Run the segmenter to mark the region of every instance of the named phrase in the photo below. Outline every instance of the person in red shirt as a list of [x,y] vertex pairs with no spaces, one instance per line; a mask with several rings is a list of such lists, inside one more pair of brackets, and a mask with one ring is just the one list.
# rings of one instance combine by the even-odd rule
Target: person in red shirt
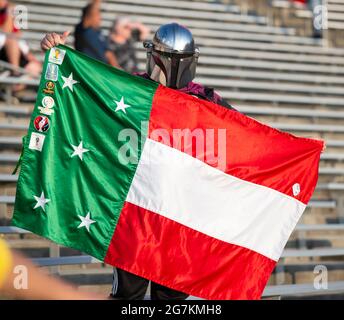
[[4,51],[8,58],[8,62],[9,62],[15,66],[19,66],[20,56],[20,48],[18,42],[18,38],[19,30],[15,27],[12,15],[11,13],[12,7],[7,0],[0,0],[0,31],[2,31],[0,38],[0,43],[1,51]]
[[[0,60],[8,62],[14,66],[11,74],[18,77],[21,73],[15,68],[18,67],[24,68],[31,76],[37,77],[40,75],[42,68],[41,64],[30,51],[29,47],[26,41],[22,39],[20,29],[15,24],[13,14],[13,5],[6,0],[0,0]],[[18,91],[26,87],[22,85],[17,85],[13,88]]]

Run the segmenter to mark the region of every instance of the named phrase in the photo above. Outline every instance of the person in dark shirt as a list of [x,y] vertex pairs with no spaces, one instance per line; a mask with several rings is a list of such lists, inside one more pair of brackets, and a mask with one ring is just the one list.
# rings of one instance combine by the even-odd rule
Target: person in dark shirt
[[138,63],[137,59],[136,54],[135,42],[142,41],[146,40],[148,36],[150,31],[147,27],[140,23],[136,22],[132,22],[128,19],[124,17],[120,17],[115,20],[111,29],[110,34],[108,40],[108,47],[111,52],[116,56],[118,63],[122,69],[130,73],[138,72]]
[[76,50],[82,52],[91,57],[119,68],[116,57],[113,53],[109,50],[107,41],[100,30],[101,20],[100,6],[101,0],[95,0],[83,8],[81,21],[75,28],[75,46]]
[[[196,68],[200,50],[196,47],[193,36],[190,30],[176,23],[170,23],[160,26],[156,32],[152,41],[145,41],[144,46],[146,48],[147,58],[146,72],[137,75],[156,82],[160,84],[206,101],[212,102],[222,106],[236,111],[228,102],[215,92],[213,88],[207,87],[193,81],[196,75]],[[110,297],[119,300],[140,300],[144,299],[150,281],[147,279],[119,268],[114,268],[113,281],[113,288]],[[187,300],[188,294],[164,286],[155,282],[151,282],[150,291],[152,300]],[[47,41],[48,34],[41,42],[42,49],[47,50],[56,45],[65,43],[65,37],[60,35],[53,44]]]

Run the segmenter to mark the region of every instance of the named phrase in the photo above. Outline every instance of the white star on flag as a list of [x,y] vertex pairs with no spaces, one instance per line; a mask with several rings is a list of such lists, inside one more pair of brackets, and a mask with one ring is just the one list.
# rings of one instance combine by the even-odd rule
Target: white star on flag
[[79,82],[73,79],[73,73],[71,72],[68,78],[63,76],[62,77],[62,78],[64,82],[62,89],[65,89],[63,88],[68,87],[73,93],[73,85],[77,84]]
[[124,103],[124,99],[123,95],[120,101],[118,101],[114,100],[117,106],[115,110],[115,112],[122,111],[125,113],[126,113],[126,108],[132,107],[131,106]]
[[77,228],[86,227],[87,231],[90,232],[90,226],[97,221],[91,219],[90,216],[90,212],[88,212],[86,216],[87,217],[85,217],[78,215],[78,216],[82,222],[80,224]]
[[40,196],[40,197],[34,195],[34,197],[37,202],[35,206],[34,205],[34,209],[39,208],[37,207],[41,207],[45,213],[45,205],[52,200],[45,198],[45,196],[43,190]]
[[78,156],[83,162],[83,153],[87,152],[90,150],[83,148],[83,144],[82,140],[78,146],[76,146],[72,145],[72,146],[74,150],[73,155],[72,153],[71,157]]

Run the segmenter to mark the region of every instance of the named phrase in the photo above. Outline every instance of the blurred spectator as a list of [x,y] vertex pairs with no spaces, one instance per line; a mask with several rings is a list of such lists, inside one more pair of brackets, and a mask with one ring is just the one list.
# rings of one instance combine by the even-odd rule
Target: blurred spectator
[[81,21],[75,28],[75,46],[76,50],[84,53],[91,57],[111,65],[117,67],[119,66],[117,62],[116,56],[108,49],[108,45],[106,39],[102,34],[100,29],[101,23],[101,15],[100,8],[101,0],[94,0],[83,8]]
[[117,58],[118,63],[120,67],[129,73],[133,73],[138,72],[138,64],[136,55],[135,42],[142,41],[146,40],[149,35],[150,31],[147,27],[140,23],[136,22],[131,22],[128,18],[120,17],[115,20],[111,29],[108,41],[109,45],[107,45]]
[[[2,60],[11,63],[13,66],[25,68],[29,73],[35,76],[39,76],[42,69],[42,65],[33,55],[30,51],[29,47],[26,41],[20,39],[21,33],[19,29],[15,26],[12,12],[13,6],[6,0],[0,0],[0,60]],[[20,74],[16,71],[11,72],[15,75],[19,75]]]
[[[67,300],[86,300],[100,299],[100,297],[96,295],[81,292],[72,286],[50,276],[46,275],[38,270],[30,261],[22,257],[18,254],[12,252],[4,241],[0,239],[0,298],[3,296],[10,298],[25,299],[58,300],[66,299]],[[22,269],[25,268],[27,272],[27,288],[15,288],[14,283],[18,274],[13,272],[13,270],[16,266],[20,266]]]

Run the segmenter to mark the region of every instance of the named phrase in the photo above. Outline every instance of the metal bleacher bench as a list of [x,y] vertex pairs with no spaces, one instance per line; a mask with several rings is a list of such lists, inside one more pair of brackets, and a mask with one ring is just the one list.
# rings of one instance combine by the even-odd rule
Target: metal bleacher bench
[[[344,18],[344,2],[334,1],[328,0],[326,5],[328,12],[327,14],[328,26],[329,29],[344,29],[344,23],[342,22]],[[313,14],[311,10],[307,9],[299,8],[295,8],[295,17],[300,18],[311,20],[313,18]],[[276,0],[272,2],[274,7],[281,8],[291,8],[292,6],[291,2],[287,1]]]
[[[250,70],[234,69],[229,70],[225,68],[221,69],[217,68],[202,66],[197,67],[197,72],[198,76],[211,76],[216,77],[236,78],[259,79],[268,80],[272,81],[281,80],[292,82],[313,83],[336,84],[344,84],[344,77],[337,76],[323,75],[309,74],[285,72],[269,71]],[[142,62],[141,66],[143,69],[144,65]]]
[[[268,18],[260,16],[245,16],[231,12],[225,12],[220,11],[216,12],[200,10],[186,10],[176,5],[168,7],[167,6],[163,9],[152,6],[142,6],[142,2],[138,5],[128,5],[128,3],[107,3],[103,5],[104,12],[111,12],[112,20],[115,13],[121,12],[122,13],[131,13],[149,16],[163,16],[179,18],[183,18],[205,20],[210,20],[228,22],[238,21],[244,23],[249,23],[266,24]],[[35,8],[43,8],[50,9],[51,13],[57,12],[62,15],[70,16],[74,14],[80,15],[80,8],[84,7],[85,2],[78,1],[74,0],[75,1],[60,0],[58,4],[62,7],[59,10],[41,6],[45,4],[49,5],[51,2],[47,0],[22,0],[17,2],[25,5],[29,8],[30,12]],[[43,12],[47,14],[47,11]]]
[[222,97],[231,101],[235,100],[250,101],[264,102],[275,103],[282,103],[295,104],[293,103],[308,105],[318,105],[343,106],[343,98],[331,97],[317,96],[304,95],[304,96],[288,94],[289,95],[279,94],[264,93],[248,92],[243,92],[218,90]]
[[219,78],[215,79],[202,77],[197,77],[195,81],[202,83],[203,85],[210,86],[217,88],[224,87],[233,87],[241,89],[249,89],[269,91],[297,92],[312,94],[316,93],[320,94],[321,93],[328,95],[334,94],[340,96],[344,96],[344,92],[343,88],[337,87],[331,87],[319,85],[302,85],[297,83],[295,84],[274,83],[267,81],[265,82],[261,81],[259,82],[247,80],[235,80],[223,79]]
[[8,183],[13,182],[17,182],[18,177],[17,175],[5,174],[0,174],[0,182]]
[[342,294],[344,291],[344,281],[337,281],[333,282],[327,282],[328,288],[326,289],[316,289],[313,283],[299,284],[280,285],[268,286],[265,289],[263,293],[263,297],[284,296],[310,295],[325,294],[326,292],[326,295],[340,293]]
[[[32,108],[13,105],[1,105],[0,108],[0,113],[5,113],[19,115],[30,115]],[[0,142],[1,144],[1,139]],[[1,136],[0,138],[2,138]]]
[[[304,53],[316,56],[327,56],[342,57],[344,50],[339,48],[325,48],[316,46],[306,45],[293,44],[277,43],[269,43],[269,44],[262,42],[257,42],[245,40],[235,40],[213,39],[201,37],[196,37],[196,42],[199,46],[208,48],[215,47],[219,50],[219,48],[228,48],[232,49],[235,48],[268,52],[297,53]],[[41,40],[44,35],[44,30],[38,32],[36,31],[27,31],[23,32],[24,38],[28,40],[33,44],[38,44]],[[68,39],[67,44],[73,44],[73,38],[71,35]]]
[[[176,5],[169,8],[168,3],[164,3],[164,11],[160,8],[156,8],[154,4],[150,4],[148,7],[142,6],[142,3],[138,6],[133,5],[138,2],[132,1],[132,5],[119,4],[120,0],[112,4],[105,4],[104,9],[104,18],[109,21],[113,20],[114,14],[122,13],[123,14],[138,14],[141,21],[145,23],[152,22],[153,18],[161,19],[159,21],[155,21],[156,25],[166,22],[161,20],[165,14],[169,19],[171,15],[177,19],[184,18],[189,18],[186,22],[196,18],[200,20],[207,19],[205,21],[217,19],[221,21],[222,19],[243,23],[252,23],[258,20],[264,23],[265,17],[246,16],[242,16],[238,14],[232,14],[230,13],[222,14],[218,12],[204,12],[201,10],[194,10],[190,12],[182,7],[175,9]],[[34,14],[36,12],[38,15],[44,13],[47,18],[50,13],[55,21],[59,15],[63,15],[68,22],[68,16],[80,17],[80,5],[77,0],[72,2],[62,1],[60,5],[68,6],[68,9],[64,8],[55,8],[47,6],[45,7],[32,5],[34,1],[20,1],[29,6],[30,12]],[[276,39],[266,38],[262,38],[271,43],[271,40],[292,43],[297,42],[303,45],[309,43],[315,44],[319,41],[310,38],[302,37],[281,37]],[[294,32],[285,32],[284,28],[273,28],[274,31],[280,29],[280,33],[284,34],[289,34]],[[42,17],[39,19],[33,15],[32,20],[42,21]],[[204,25],[203,27],[206,32],[209,28],[209,25]],[[41,5],[49,2],[47,1],[39,1]],[[70,24],[75,24],[75,20],[70,20]],[[32,28],[39,28],[39,26],[34,26],[31,21]],[[225,26],[221,28],[217,27],[220,30],[226,30]],[[149,20],[145,21],[141,19],[146,17]],[[249,38],[254,41],[258,40],[254,38]],[[191,26],[197,30],[197,26]],[[243,28],[244,33],[248,31]],[[227,36],[236,36],[227,34]],[[194,12],[197,16],[193,16]],[[209,16],[209,13],[214,15]],[[277,34],[279,32],[272,32]]]
[[0,77],[0,86],[4,86],[6,90],[5,96],[5,100],[7,103],[11,103],[13,96],[13,85],[18,84],[23,84],[27,86],[38,86],[39,82],[37,79],[23,79],[15,77]]
[[239,105],[234,107],[244,114],[253,115],[266,115],[273,116],[271,115],[285,116],[313,118],[317,118],[321,119],[325,118],[340,119],[344,119],[344,111],[336,110],[338,111],[332,111],[301,108],[288,108],[278,107],[280,108],[265,106],[255,106]]
[[[297,44],[303,45],[308,44],[313,45],[317,45],[319,42],[311,38],[300,37],[296,36],[288,36],[275,34],[253,33],[248,33],[247,31],[242,33],[238,33],[237,31],[223,30],[218,30],[215,32],[212,30],[197,28],[193,28],[193,34],[196,38],[225,39],[237,39],[256,42],[280,43]],[[61,32],[63,28],[71,27],[78,23],[78,19],[69,19],[71,23],[70,25],[47,25],[40,22],[31,22],[30,27],[34,30],[41,30],[45,27],[47,32]],[[154,30],[161,24],[152,24],[151,22],[146,25]],[[108,20],[108,23],[104,22],[103,25],[107,28],[111,26],[112,22]],[[68,21],[65,23],[68,24]]]
[[[205,47],[201,47],[200,51],[202,55],[213,56],[233,57],[240,58],[247,58],[263,60],[282,61],[294,62],[299,63],[303,63],[307,60],[307,63],[330,64],[334,64],[343,65],[344,61],[344,57],[331,57],[314,54],[312,55],[288,53],[272,52],[266,52],[245,50],[241,49],[222,48],[219,50],[215,51],[214,48]],[[138,43],[136,49],[142,49],[142,45]]]
[[22,138],[20,137],[7,137],[3,136],[1,137],[0,138],[0,146],[3,145],[13,145],[18,146],[20,147],[22,143]]

